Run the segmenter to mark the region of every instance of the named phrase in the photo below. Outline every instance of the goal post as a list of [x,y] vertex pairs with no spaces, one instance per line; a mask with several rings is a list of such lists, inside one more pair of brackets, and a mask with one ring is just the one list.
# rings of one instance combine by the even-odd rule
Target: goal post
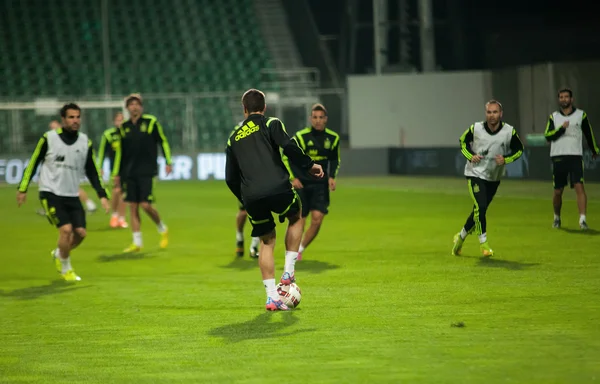
[[127,115],[123,100],[115,98],[82,100],[72,99],[67,100],[62,98],[41,98],[27,102],[0,102],[0,153],[7,154],[26,154],[32,151],[41,134],[48,130],[49,123],[53,120],[61,121],[59,111],[65,103],[74,102],[82,109],[82,118],[81,131],[87,134],[94,142],[98,141],[103,131],[111,126],[115,112],[120,111]]

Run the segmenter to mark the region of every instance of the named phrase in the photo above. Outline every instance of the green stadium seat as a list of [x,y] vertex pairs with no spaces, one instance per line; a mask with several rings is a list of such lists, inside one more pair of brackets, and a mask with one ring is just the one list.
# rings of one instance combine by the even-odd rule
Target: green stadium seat
[[[127,2],[108,0],[110,15],[109,21],[111,94],[122,96],[132,92],[151,93],[171,93],[241,91],[249,87],[261,87],[261,68],[273,68],[273,63],[260,38],[260,29],[248,27],[248,21],[252,16],[252,0],[223,0],[218,2],[210,0],[131,0]],[[52,97],[63,96],[74,97],[103,95],[105,86],[100,2],[74,0],[67,2],[22,0],[8,2],[0,8],[5,15],[0,48],[3,54],[0,60],[0,72],[5,80],[0,88],[0,97],[7,98],[33,99],[40,96]],[[231,101],[224,98],[194,99],[194,128],[198,134],[198,146],[207,150],[216,149],[221,150],[234,124],[241,119],[241,110],[235,117],[231,107]],[[181,132],[187,122],[185,103],[178,98],[146,103],[147,111],[156,115],[171,132]],[[86,111],[86,129],[97,138],[112,118],[112,111]],[[24,114],[23,123],[32,136],[47,126],[48,116],[36,116],[33,111]],[[180,134],[173,147],[184,144]],[[77,18],[63,18],[66,13],[77,15]]]

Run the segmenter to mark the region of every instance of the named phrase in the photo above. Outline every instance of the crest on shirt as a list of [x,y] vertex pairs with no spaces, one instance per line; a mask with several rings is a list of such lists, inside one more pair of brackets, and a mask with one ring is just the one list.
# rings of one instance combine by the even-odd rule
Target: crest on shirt
[[144,121],[144,123],[142,123],[140,128],[141,132],[146,132],[147,130],[147,125]]
[[307,146],[314,146],[314,144],[312,140],[309,140],[307,144]]
[[324,148],[326,149],[330,149],[331,147],[331,143],[329,139],[330,138],[326,138],[324,142]]

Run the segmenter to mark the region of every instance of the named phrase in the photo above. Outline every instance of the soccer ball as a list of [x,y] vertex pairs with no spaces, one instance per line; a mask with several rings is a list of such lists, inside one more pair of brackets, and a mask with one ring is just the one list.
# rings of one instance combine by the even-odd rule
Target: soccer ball
[[289,285],[284,285],[280,283],[277,286],[277,291],[280,296],[281,300],[290,308],[294,308],[298,306],[301,300],[301,289],[297,284],[293,283]]

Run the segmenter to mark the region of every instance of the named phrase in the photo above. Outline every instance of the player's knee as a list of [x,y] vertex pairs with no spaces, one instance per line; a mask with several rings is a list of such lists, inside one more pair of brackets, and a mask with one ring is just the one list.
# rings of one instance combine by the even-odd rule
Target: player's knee
[[151,210],[152,208],[150,203],[148,202],[143,202],[138,205],[143,209],[143,210],[147,212]]
[[75,234],[82,239],[84,239],[86,237],[87,233],[86,229],[84,228],[75,228],[74,231]]
[[[293,225],[294,224],[302,219],[302,216],[301,211],[297,210],[293,211],[290,211],[284,216],[288,219],[289,225]],[[284,221],[279,220],[282,222]]]
[[275,242],[276,237],[276,233],[274,229],[272,230],[266,234],[260,236],[261,241],[266,245],[273,245]]
[[311,214],[311,226],[320,226],[322,223],[324,218],[324,214],[322,212],[318,211],[312,211]]
[[73,231],[72,225],[70,224],[65,224],[59,228],[59,232],[60,236],[64,236],[67,237],[72,235]]

